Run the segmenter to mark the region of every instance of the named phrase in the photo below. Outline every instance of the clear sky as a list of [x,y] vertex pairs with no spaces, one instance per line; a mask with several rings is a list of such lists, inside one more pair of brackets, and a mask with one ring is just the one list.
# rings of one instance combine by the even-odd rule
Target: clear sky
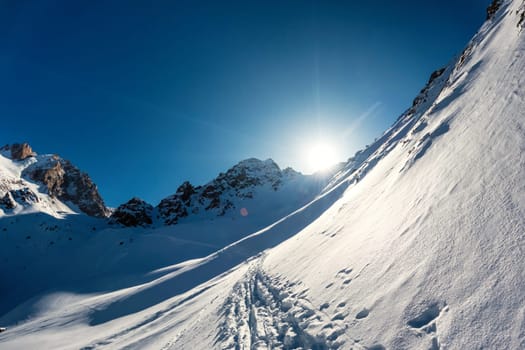
[[336,148],[337,157],[345,160],[384,131],[408,107],[433,70],[445,65],[462,50],[483,21],[489,0],[359,1],[266,0],[256,1],[93,1],[46,0],[42,1],[0,1],[0,144],[28,141],[38,153],[58,153],[90,174],[109,206],[115,206],[136,195],[156,205],[161,198],[173,193],[184,180],[201,185],[241,160],[249,157],[272,158],[283,168],[289,165],[302,172],[311,172],[305,158],[305,149],[318,139],[329,140]]

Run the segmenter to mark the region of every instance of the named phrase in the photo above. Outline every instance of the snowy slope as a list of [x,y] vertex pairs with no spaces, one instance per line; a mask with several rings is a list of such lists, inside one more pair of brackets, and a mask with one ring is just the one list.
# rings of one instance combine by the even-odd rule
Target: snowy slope
[[[111,269],[106,277],[130,275],[112,284],[97,275],[84,275],[85,264],[77,266],[80,282],[69,288],[45,293],[17,307],[0,318],[0,325],[9,327],[0,336],[1,349],[37,348],[70,349],[124,348],[181,349],[266,349],[270,348],[355,349],[525,349],[525,277],[522,266],[525,247],[525,86],[525,36],[521,28],[525,5],[524,1],[503,1],[498,11],[485,23],[462,55],[429,83],[427,91],[376,143],[353,158],[320,196],[271,225],[206,257],[168,265],[168,259],[149,264],[157,255],[141,247],[160,249],[170,241],[169,236],[141,234],[141,243],[125,241],[122,262],[110,262],[122,246],[105,246],[101,241],[111,235],[90,235],[81,246],[92,263]],[[127,234],[131,231],[114,229],[113,235]],[[95,253],[102,248],[110,252],[102,257]],[[141,271],[136,273],[123,262]]]

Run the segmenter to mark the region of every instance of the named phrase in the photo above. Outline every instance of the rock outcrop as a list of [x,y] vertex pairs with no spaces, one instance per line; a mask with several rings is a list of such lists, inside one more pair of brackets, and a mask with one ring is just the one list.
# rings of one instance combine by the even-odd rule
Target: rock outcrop
[[11,210],[20,205],[25,206],[30,205],[34,203],[38,203],[40,201],[36,193],[35,193],[25,186],[24,188],[14,189],[7,192],[5,194],[0,200],[0,207],[4,210]]
[[178,219],[184,217],[188,216],[188,210],[191,206],[191,200],[192,196],[196,193],[194,187],[187,180],[178,188],[175,194],[168,197],[164,199],[159,203],[158,207],[159,215],[164,218],[165,224],[171,225],[177,223]]
[[441,77],[446,70],[446,68],[440,68],[432,73],[426,85],[425,86],[416,97],[413,101],[411,108],[407,111],[410,113],[414,113],[419,105],[420,105],[428,100],[429,98],[428,94],[430,90],[433,86],[436,80]]
[[502,2],[502,0],[493,0],[491,4],[487,7],[486,12],[486,19],[488,20],[492,19],[501,6]]
[[146,226],[152,224],[152,218],[153,206],[142,200],[140,198],[134,197],[127,202],[121,205],[112,213],[111,217],[110,222],[114,223],[118,223],[124,226]]
[[105,205],[103,200],[98,191],[97,187],[86,173],[82,172],[68,161],[55,155],[41,159],[24,170],[22,175],[42,184],[49,195],[65,202],[70,202],[76,205],[82,211],[88,215],[98,217],[108,217],[109,211]]
[[14,144],[10,146],[11,158],[11,159],[16,160],[23,160],[29,157],[33,156],[37,155],[36,154],[32,149],[30,145],[26,143],[21,143],[23,144]]
[[0,199],[0,208],[4,210],[10,210],[15,208],[16,206],[16,202],[15,202],[13,197],[10,192],[6,192],[4,196]]
[[266,186],[274,190],[278,190],[282,183],[283,178],[301,175],[289,168],[282,171],[274,161],[270,159],[263,161],[254,158],[250,158],[239,163],[224,173],[220,173],[217,178],[205,185],[195,187],[188,182],[184,182],[177,190],[175,194],[163,199],[157,207],[160,218],[168,225],[175,224],[182,218],[194,214],[205,212],[214,212],[217,216],[222,216],[235,207],[234,202],[239,199],[253,198],[255,188],[259,186]]

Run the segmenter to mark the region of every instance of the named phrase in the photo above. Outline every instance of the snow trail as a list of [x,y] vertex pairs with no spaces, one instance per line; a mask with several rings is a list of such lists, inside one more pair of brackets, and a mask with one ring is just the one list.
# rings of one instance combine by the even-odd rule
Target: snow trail
[[[315,349],[319,350],[330,349],[339,349],[345,344],[349,344],[350,340],[345,334],[345,329],[349,326],[336,318],[331,318],[324,310],[323,306],[315,307],[308,299],[308,289],[303,289],[299,292],[295,291],[302,286],[279,277],[271,276],[261,268],[262,257],[234,287],[231,293],[219,311],[223,320],[217,332],[216,345],[222,349]],[[352,345],[362,348],[353,340]]]

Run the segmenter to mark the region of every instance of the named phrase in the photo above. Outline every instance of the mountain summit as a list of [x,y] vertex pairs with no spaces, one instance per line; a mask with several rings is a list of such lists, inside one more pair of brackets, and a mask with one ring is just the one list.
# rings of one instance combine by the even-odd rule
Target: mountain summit
[[166,224],[175,224],[178,220],[191,214],[201,214],[207,211],[214,212],[217,216],[222,216],[236,208],[239,210],[243,207],[241,202],[254,198],[258,192],[271,190],[276,191],[283,186],[283,182],[303,175],[290,169],[280,170],[279,166],[271,159],[263,161],[253,158],[239,162],[224,173],[219,174],[217,178],[203,186],[194,186],[187,182],[183,183],[177,190],[175,194],[164,199],[158,204],[159,215]]
[[[41,211],[53,215],[58,215],[62,212],[70,211],[67,207],[68,202],[87,215],[98,217],[106,217],[110,214],[96,186],[88,175],[81,171],[70,162],[56,155],[37,155],[27,143],[3,146],[0,150],[1,178],[1,188],[5,193],[2,201],[3,209],[17,212],[22,211]],[[58,204],[57,200],[63,202]]]

